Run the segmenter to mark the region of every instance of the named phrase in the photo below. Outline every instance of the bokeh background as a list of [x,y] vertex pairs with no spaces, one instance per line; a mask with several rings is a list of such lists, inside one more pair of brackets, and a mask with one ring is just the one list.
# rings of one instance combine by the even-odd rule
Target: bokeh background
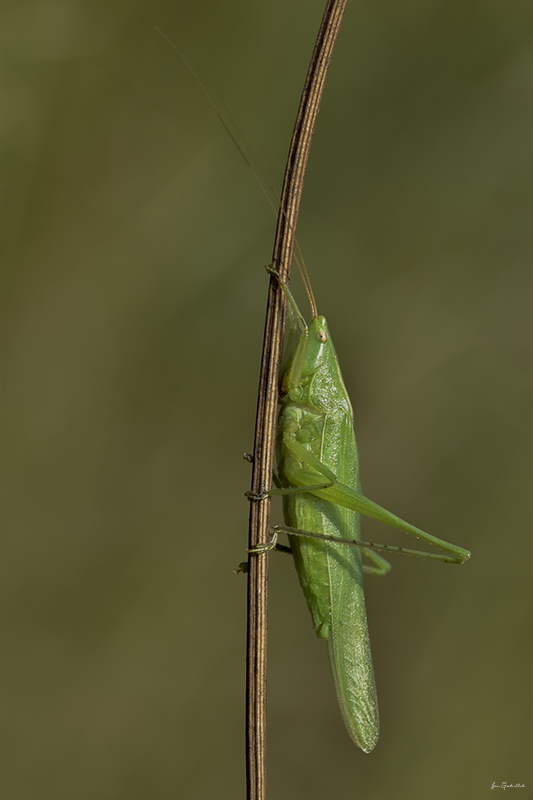
[[[231,572],[246,554],[250,466],[241,457],[252,445],[260,352],[275,218],[192,76],[153,26],[154,22],[186,53],[227,116],[224,101],[278,189],[302,86],[323,10],[323,0],[100,2],[84,0],[20,0],[3,4],[4,367],[3,796],[8,800],[157,800],[244,798],[245,579]],[[485,0],[363,0],[350,3],[330,71],[311,154],[298,232],[321,312],[327,315],[354,406],[365,493],[406,519],[473,552],[472,561],[461,568],[397,559],[388,579],[367,579],[367,603],[382,721],[381,739],[371,756],[358,752],[343,729],[323,643],[317,640],[290,559],[271,557],[269,636],[268,797],[280,799],[486,798],[493,783],[525,783],[516,796],[531,796],[532,427],[533,85],[533,12],[530,2]],[[365,536],[397,543],[403,537],[367,521]]]

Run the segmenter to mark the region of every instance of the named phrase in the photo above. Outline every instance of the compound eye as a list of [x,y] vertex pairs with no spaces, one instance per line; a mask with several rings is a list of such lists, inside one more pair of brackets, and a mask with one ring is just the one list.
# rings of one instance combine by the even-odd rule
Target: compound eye
[[323,343],[327,341],[327,335],[326,331],[322,328],[317,331],[316,336],[317,340]]

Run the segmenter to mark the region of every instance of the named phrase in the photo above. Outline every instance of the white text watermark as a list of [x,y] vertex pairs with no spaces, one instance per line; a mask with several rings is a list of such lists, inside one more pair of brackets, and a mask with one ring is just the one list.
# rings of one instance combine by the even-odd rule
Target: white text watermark
[[514,784],[509,784],[505,782],[500,783],[502,784],[498,784],[492,783],[491,789],[499,788],[503,789],[512,788],[525,788],[525,785],[520,783]]

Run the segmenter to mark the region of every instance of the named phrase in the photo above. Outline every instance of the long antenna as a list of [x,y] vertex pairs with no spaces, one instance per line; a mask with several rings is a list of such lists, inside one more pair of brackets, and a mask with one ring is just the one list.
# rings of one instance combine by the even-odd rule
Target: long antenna
[[[180,57],[197,82],[213,110],[256,180],[274,213],[278,218],[278,211],[250,160],[218,109],[211,96],[192,65],[180,49],[155,23],[154,28],[170,45]],[[317,308],[310,280],[300,247],[296,240],[297,254],[294,255],[310,305],[313,319],[318,315]],[[224,103],[229,118],[270,188],[277,202],[279,209],[280,199],[269,178],[258,159],[253,152],[228,108]]]

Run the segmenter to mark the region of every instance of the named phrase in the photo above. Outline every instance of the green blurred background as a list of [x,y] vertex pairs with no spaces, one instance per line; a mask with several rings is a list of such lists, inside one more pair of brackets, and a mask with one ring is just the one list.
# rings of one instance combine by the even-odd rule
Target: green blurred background
[[[278,188],[296,112],[324,1],[104,2],[45,0],[5,4],[2,121],[4,132],[4,536],[3,797],[7,800],[227,799],[244,797],[245,579],[231,572],[246,553],[250,466],[241,457],[252,445],[261,342],[275,218],[197,85],[175,52],[153,29],[154,22],[183,49],[213,93],[219,91]],[[312,149],[298,232],[320,309],[328,318],[355,410],[365,493],[413,523],[473,551],[472,561],[461,568],[397,559],[388,579],[367,579],[367,603],[382,721],[381,741],[370,756],[350,742],[340,718],[323,643],[317,640],[290,559],[271,557],[269,628],[268,769],[270,799],[486,798],[493,783],[523,783],[531,793],[531,448],[533,240],[533,9],[530,2],[475,0],[350,1],[332,64]],[[367,522],[365,536],[407,544],[407,538]]]

